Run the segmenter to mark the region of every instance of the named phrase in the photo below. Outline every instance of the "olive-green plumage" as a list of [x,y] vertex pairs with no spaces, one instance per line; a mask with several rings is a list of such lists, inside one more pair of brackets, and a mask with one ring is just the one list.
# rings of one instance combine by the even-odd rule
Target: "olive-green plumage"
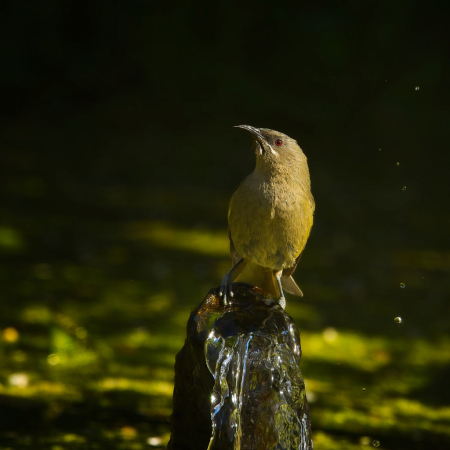
[[234,272],[238,274],[235,281],[243,281],[258,285],[274,295],[284,296],[277,287],[274,276],[282,271],[281,283],[286,291],[299,295],[303,295],[291,277],[309,236],[313,221],[313,215],[315,206],[310,187],[310,178],[306,157],[295,140],[282,133],[264,128],[259,129],[248,126],[239,126],[251,133],[255,141],[256,168],[241,184],[231,198],[228,218],[231,251],[234,265],[242,258],[244,263]]

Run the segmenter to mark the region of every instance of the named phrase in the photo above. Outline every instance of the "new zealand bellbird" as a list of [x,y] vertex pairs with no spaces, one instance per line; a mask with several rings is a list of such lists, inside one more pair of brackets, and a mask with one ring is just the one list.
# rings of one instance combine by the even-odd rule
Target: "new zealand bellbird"
[[233,297],[232,281],[245,282],[259,287],[278,299],[281,306],[285,308],[285,300],[283,290],[298,296],[304,296],[292,277],[308,238],[312,227],[315,204],[311,191],[307,158],[295,140],[284,134],[273,130],[243,125],[238,127],[249,132],[254,140],[254,149],[256,157],[256,168],[238,187],[231,199],[228,216],[230,245],[233,267],[224,277],[221,286],[220,293],[225,305],[228,297]]

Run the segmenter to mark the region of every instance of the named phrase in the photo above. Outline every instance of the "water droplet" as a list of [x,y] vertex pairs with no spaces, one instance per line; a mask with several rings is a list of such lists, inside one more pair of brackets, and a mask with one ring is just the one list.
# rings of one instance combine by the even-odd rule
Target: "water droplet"
[[400,163],[398,162],[397,161],[396,166],[400,166]]
[[406,190],[406,186],[403,186],[402,189],[404,192]]
[[362,388],[362,391],[366,391],[366,388]]
[[400,283],[400,287],[403,288],[407,287],[406,286],[404,283]]
[[395,323],[400,324],[402,323],[402,318],[400,317],[395,317],[394,320]]
[[373,446],[376,447],[380,447],[381,443],[380,445],[380,441],[376,440],[373,440],[372,443]]
[[415,88],[416,91],[420,90],[420,88],[421,87],[417,86]]

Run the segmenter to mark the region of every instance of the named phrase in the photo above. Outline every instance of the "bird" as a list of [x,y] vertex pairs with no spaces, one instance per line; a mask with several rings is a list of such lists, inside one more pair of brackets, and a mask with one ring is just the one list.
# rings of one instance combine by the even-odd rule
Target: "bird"
[[284,310],[286,303],[283,289],[299,297],[304,295],[292,277],[304,249],[312,228],[315,203],[312,193],[307,158],[295,140],[280,132],[265,128],[257,128],[247,125],[236,126],[250,133],[253,139],[256,162],[254,171],[243,180],[234,193],[230,201],[228,216],[228,231],[233,268],[224,275],[218,295],[223,299],[223,304],[227,305],[228,299],[234,296],[232,282],[243,282],[257,286],[278,300],[280,305]]

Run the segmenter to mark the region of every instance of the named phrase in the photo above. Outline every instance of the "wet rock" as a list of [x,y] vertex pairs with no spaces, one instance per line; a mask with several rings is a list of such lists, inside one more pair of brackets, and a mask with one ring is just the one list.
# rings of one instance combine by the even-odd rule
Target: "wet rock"
[[299,331],[292,318],[273,300],[269,298],[258,288],[237,282],[234,286],[235,297],[224,307],[219,299],[217,289],[213,289],[191,315],[188,322],[186,343],[176,358],[175,370],[174,409],[171,418],[172,434],[168,450],[223,450],[236,448],[262,450],[307,449],[312,447],[309,412],[303,378],[298,366],[301,356]]

